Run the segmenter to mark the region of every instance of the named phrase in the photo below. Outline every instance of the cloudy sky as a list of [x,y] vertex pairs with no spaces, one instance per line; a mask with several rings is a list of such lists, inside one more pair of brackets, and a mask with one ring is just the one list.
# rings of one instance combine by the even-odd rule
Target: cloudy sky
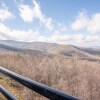
[[64,44],[72,44],[82,46],[100,46],[100,0],[53,0],[0,0],[0,40],[10,40],[25,41],[30,42],[34,41],[49,42]]

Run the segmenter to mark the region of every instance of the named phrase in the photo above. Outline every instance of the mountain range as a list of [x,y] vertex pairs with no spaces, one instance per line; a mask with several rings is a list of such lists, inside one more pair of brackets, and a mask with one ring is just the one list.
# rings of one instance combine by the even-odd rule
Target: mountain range
[[37,42],[22,42],[10,40],[0,40],[0,50],[10,51],[15,52],[27,54],[34,55],[39,55],[48,54],[59,55],[67,57],[75,57],[86,58],[99,59],[100,55],[100,48],[91,48],[81,47],[70,45],[64,45],[53,43]]

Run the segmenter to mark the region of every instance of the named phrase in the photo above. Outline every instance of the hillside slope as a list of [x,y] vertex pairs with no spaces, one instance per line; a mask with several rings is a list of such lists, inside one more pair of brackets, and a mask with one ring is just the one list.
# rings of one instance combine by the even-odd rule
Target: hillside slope
[[43,53],[41,51],[33,50],[24,49],[12,47],[2,44],[0,44],[0,51],[15,52],[23,54],[36,55],[43,55]]
[[34,49],[34,53],[36,51],[38,51],[38,54],[40,50],[40,53],[46,53],[60,55],[71,57],[76,57],[74,56],[79,57],[84,57],[82,58],[86,57],[90,58],[93,57],[91,58],[95,57],[94,58],[97,56],[100,57],[100,48],[91,48],[79,47],[71,45],[62,45],[54,43],[37,42],[21,42],[9,40],[1,40],[0,43],[7,45],[11,47],[11,46],[15,48],[15,47],[20,49],[22,49],[20,50],[25,49],[22,51],[27,52],[25,51],[29,52],[33,52]]
[[[22,53],[19,57],[19,54],[10,52],[11,53],[6,53],[3,51],[1,52],[0,53],[0,66],[2,66],[10,70],[22,75],[30,78],[35,81],[37,81],[46,85],[54,88],[64,92],[70,95],[76,96],[76,97],[81,99],[79,100],[99,100],[100,98],[100,88],[99,90],[100,84],[100,62],[94,62],[86,60],[74,59],[69,59],[66,57],[54,55],[50,56],[45,55],[43,56],[38,56],[22,55]],[[19,98],[17,99],[20,100],[49,100],[42,97],[44,96],[41,96],[19,84],[3,76],[3,78],[0,74],[0,84],[2,85],[12,93]],[[23,99],[20,99],[21,98]]]

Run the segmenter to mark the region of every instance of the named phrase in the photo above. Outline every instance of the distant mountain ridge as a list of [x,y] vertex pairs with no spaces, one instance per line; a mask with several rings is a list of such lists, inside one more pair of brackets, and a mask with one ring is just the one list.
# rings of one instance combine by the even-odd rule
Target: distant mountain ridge
[[22,42],[11,40],[0,40],[0,43],[6,45],[14,47],[19,47],[19,48],[26,44],[29,44],[26,42]]
[[[45,53],[52,54],[61,55],[71,57],[76,57],[74,56],[81,57],[88,57],[90,58],[94,56],[99,56],[100,58],[100,49],[98,48],[89,48],[79,47],[71,45],[62,45],[54,43],[37,42],[22,42],[10,40],[0,40],[0,43],[6,46],[9,46],[11,50],[12,49],[13,51],[17,51],[20,50],[22,52],[26,52],[31,53],[29,52],[33,53],[31,52],[37,52],[36,55],[37,53],[42,54],[42,53],[45,54]],[[5,48],[8,49],[8,48],[9,47]]]
[[1,51],[14,52],[23,54],[36,55],[34,56],[38,55],[42,55],[44,54],[40,51],[34,50],[22,49],[14,47],[9,46],[2,44],[0,44],[0,51]]

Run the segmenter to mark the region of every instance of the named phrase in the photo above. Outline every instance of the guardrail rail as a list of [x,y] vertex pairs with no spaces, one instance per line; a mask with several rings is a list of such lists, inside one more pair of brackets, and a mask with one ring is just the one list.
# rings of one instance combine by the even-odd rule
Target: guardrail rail
[[[40,94],[45,97],[46,97],[51,100],[80,100],[78,99],[77,98],[64,93],[52,88],[38,82],[32,80],[16,73],[9,70],[5,68],[1,67],[0,68],[0,72],[5,75],[16,81],[24,86],[25,86],[30,89]],[[0,91],[7,99],[8,100],[19,100],[8,91],[4,88],[5,87],[0,86]]]
[[2,86],[0,84],[0,91],[7,99],[8,100],[19,100],[14,96],[7,90]]

